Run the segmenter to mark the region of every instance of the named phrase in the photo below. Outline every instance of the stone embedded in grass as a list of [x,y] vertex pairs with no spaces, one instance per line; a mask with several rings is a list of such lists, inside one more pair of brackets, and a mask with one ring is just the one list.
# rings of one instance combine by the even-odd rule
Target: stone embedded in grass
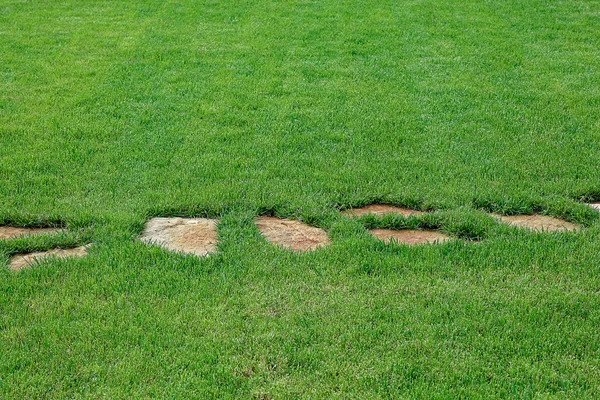
[[451,240],[449,236],[438,231],[430,230],[417,230],[403,229],[399,230],[383,229],[370,229],[369,232],[377,238],[387,243],[394,242],[409,244],[410,245],[426,243],[439,243]]
[[405,208],[387,205],[379,204],[372,204],[359,208],[355,208],[342,211],[342,214],[346,215],[355,216],[359,216],[369,214],[379,215],[390,214],[394,213],[399,214],[405,217],[412,215],[417,215],[423,213],[416,210]]
[[512,226],[522,227],[534,230],[551,232],[552,231],[572,231],[580,229],[578,225],[565,221],[561,219],[549,216],[536,214],[530,215],[515,215],[509,216],[493,214],[491,215],[495,218]]
[[181,252],[194,254],[198,256],[205,256],[217,250],[217,233],[216,228],[218,221],[214,219],[196,218],[153,218],[147,222],[144,230],[140,238],[144,242],[150,244],[155,244],[170,250]]
[[18,271],[24,268],[32,265],[38,261],[47,258],[51,258],[82,257],[86,255],[89,245],[88,245],[67,249],[54,249],[46,251],[28,253],[26,254],[16,254],[11,257],[9,261],[8,268],[13,271]]
[[263,217],[255,218],[255,224],[263,235],[268,241],[290,249],[299,251],[312,250],[330,243],[327,233],[322,229],[310,226],[298,221],[273,217]]
[[54,233],[62,231],[62,229],[56,228],[42,228],[22,227],[0,226],[0,240],[5,239],[17,238],[21,236],[26,236],[40,234],[50,233]]
[[599,211],[600,211],[600,203],[589,203],[588,205],[593,208],[594,208]]

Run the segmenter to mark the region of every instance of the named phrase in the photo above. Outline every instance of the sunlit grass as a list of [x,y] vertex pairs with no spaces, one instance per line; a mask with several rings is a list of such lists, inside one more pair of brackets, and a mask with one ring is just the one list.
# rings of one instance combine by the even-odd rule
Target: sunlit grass
[[[600,70],[598,62],[600,3],[596,1],[127,1],[6,1],[0,3],[0,224],[67,227],[68,233],[0,242],[0,264],[12,254],[95,242],[86,259],[52,260],[16,274],[0,267],[0,396],[7,398],[459,398],[597,398],[599,392],[600,226],[597,213],[583,203],[600,199]],[[219,253],[204,259],[172,253],[136,241],[148,217],[173,215],[219,218]],[[268,245],[251,222],[259,213],[294,218],[327,229],[333,244],[314,253],[296,254]],[[579,232],[537,234],[500,224],[487,213],[544,213],[582,225]],[[412,247],[383,243],[368,235],[367,228],[436,228],[458,239],[445,244]],[[374,202],[388,203],[430,212],[419,216],[345,217],[338,210]]]

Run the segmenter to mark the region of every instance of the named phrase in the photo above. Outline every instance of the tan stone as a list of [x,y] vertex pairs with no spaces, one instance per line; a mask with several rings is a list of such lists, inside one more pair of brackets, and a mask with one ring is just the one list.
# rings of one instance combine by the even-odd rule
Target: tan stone
[[59,232],[63,229],[53,228],[40,228],[18,227],[4,226],[0,226],[0,240],[4,239],[8,239],[15,238],[22,236],[26,236],[38,234],[53,233]]
[[289,249],[301,251],[312,250],[330,243],[327,233],[322,229],[309,226],[299,221],[262,216],[255,219],[255,224],[263,235],[268,241]]
[[342,214],[346,215],[355,216],[359,216],[367,214],[381,215],[393,213],[399,214],[406,217],[412,215],[418,215],[422,213],[422,212],[416,210],[405,208],[387,205],[377,204],[372,204],[364,207],[359,208],[355,208],[342,211]]
[[439,243],[451,240],[449,236],[437,231],[429,230],[417,230],[403,229],[399,230],[383,229],[372,229],[368,231],[377,238],[387,243],[394,241],[400,243],[410,244],[408,245],[427,243]]
[[524,227],[532,230],[545,231],[570,231],[577,230],[581,227],[572,223],[554,217],[536,214],[530,215],[515,215],[509,216],[492,214],[494,218],[513,226]]
[[590,203],[589,206],[596,209],[600,211],[600,203]]
[[88,244],[85,246],[81,246],[69,249],[54,249],[46,251],[28,253],[26,254],[15,254],[10,258],[8,266],[10,270],[17,271],[29,266],[43,259],[51,257],[61,258],[72,257],[84,257],[87,253]]
[[194,254],[198,256],[205,256],[216,251],[218,241],[216,228],[218,221],[214,219],[196,218],[153,218],[147,222],[144,230],[140,238],[143,242],[158,245],[170,250],[181,252]]

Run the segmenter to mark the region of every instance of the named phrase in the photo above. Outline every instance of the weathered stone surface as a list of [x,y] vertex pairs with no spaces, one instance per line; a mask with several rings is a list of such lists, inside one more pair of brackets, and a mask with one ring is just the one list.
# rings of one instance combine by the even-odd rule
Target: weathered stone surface
[[600,203],[590,203],[589,206],[596,209],[600,211]]
[[549,216],[536,214],[530,215],[516,215],[508,216],[493,214],[494,218],[513,226],[524,227],[532,230],[545,231],[568,231],[579,230],[579,226],[564,220]]
[[0,240],[5,239],[18,238],[16,237],[25,236],[38,234],[53,233],[59,232],[63,229],[53,228],[38,228],[18,227],[4,226],[0,226]]
[[32,265],[39,260],[50,257],[62,258],[71,257],[84,257],[87,253],[88,244],[87,245],[69,249],[54,249],[46,251],[23,254],[15,254],[10,258],[8,266],[10,270],[17,271]]
[[312,250],[330,243],[327,233],[322,229],[309,226],[299,221],[284,219],[273,217],[259,217],[254,220],[256,225],[265,238],[268,241],[289,249],[301,251]]
[[438,243],[445,242],[452,239],[449,236],[437,231],[429,230],[414,230],[404,229],[400,230],[382,229],[372,229],[368,231],[374,236],[389,244],[392,241],[413,245],[413,244],[432,243]]
[[181,252],[194,254],[198,256],[205,256],[216,251],[218,241],[216,228],[218,221],[214,219],[196,218],[153,218],[147,222],[144,230],[140,238],[143,242],[158,245],[170,250]]
[[394,213],[402,215],[406,217],[412,215],[417,215],[423,213],[419,211],[406,208],[399,207],[387,205],[377,204],[372,204],[359,208],[355,208],[342,211],[342,214],[352,216],[359,216],[367,214],[382,215],[387,214]]

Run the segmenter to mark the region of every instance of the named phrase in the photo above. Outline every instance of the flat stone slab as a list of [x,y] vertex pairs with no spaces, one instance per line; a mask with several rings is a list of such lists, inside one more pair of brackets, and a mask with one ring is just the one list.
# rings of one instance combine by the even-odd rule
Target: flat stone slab
[[399,214],[407,217],[411,215],[415,215],[422,214],[422,212],[406,208],[399,207],[387,205],[377,204],[372,204],[359,208],[355,208],[342,211],[342,214],[352,216],[359,216],[367,214],[381,215],[393,213]]
[[382,229],[370,229],[369,231],[372,235],[386,243],[394,242],[403,243],[411,245],[427,243],[442,243],[451,240],[451,237],[438,231],[430,230],[414,230],[404,229],[400,230]]
[[588,205],[591,207],[596,209],[600,211],[600,203],[589,203]]
[[301,251],[312,250],[329,244],[330,240],[325,230],[307,225],[299,221],[262,216],[255,219],[255,224],[267,241],[295,251]]
[[492,214],[494,218],[510,225],[514,226],[527,228],[533,230],[552,232],[553,231],[573,231],[581,228],[577,225],[561,219],[549,216],[536,214],[530,215],[518,215],[508,216]]
[[200,218],[153,218],[147,222],[144,230],[139,239],[145,243],[155,244],[170,250],[187,253],[194,254],[201,257],[216,252],[218,243],[216,227],[219,220]]
[[8,239],[15,238],[22,236],[26,236],[38,234],[55,233],[62,231],[64,229],[52,228],[38,228],[18,227],[4,226],[0,226],[0,240],[4,239]]
[[87,254],[88,245],[67,249],[54,249],[46,251],[23,254],[14,254],[9,260],[8,268],[13,271],[18,271],[26,267],[30,266],[43,259],[53,257],[57,258],[76,257],[83,257]]

